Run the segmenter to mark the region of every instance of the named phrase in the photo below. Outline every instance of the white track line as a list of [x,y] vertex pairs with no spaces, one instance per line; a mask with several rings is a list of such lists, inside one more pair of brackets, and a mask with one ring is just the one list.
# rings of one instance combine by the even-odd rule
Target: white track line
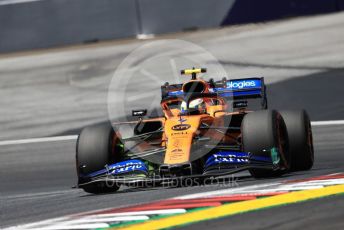
[[110,225],[106,223],[91,223],[87,224],[71,225],[57,225],[47,226],[35,228],[16,228],[12,230],[18,229],[25,230],[25,229],[30,230],[74,230],[78,229],[82,230],[87,229],[108,228],[110,227]]
[[43,1],[41,0],[2,0],[4,1],[0,1],[0,5],[9,5],[23,3],[34,2],[39,1]]
[[[333,179],[321,180],[323,179],[309,181],[290,183],[276,182],[278,183],[267,183],[249,186],[245,186],[236,188],[231,188],[200,193],[190,194],[173,198],[174,199],[181,199],[185,200],[190,199],[196,199],[208,197],[213,197],[234,195],[253,195],[255,196],[259,194],[263,194],[275,192],[294,191],[307,190],[321,188],[325,186],[334,185],[344,184],[344,178],[337,179]],[[335,175],[334,173],[329,175]]]
[[[57,223],[56,225],[62,225],[60,224],[67,225],[71,225],[71,226],[80,224],[97,223],[120,222],[118,221],[129,221],[144,220],[148,220],[149,218],[148,216],[142,215],[140,216],[128,216],[110,217],[98,217],[94,216],[79,218],[81,219],[71,220],[67,221],[63,223]],[[55,226],[54,225],[50,225],[53,226]]]
[[0,141],[0,146],[7,145],[27,144],[30,143],[49,142],[63,141],[70,140],[76,140],[78,136],[79,135],[69,135],[67,136],[58,136],[52,137],[34,138],[26,139],[12,140]]
[[21,225],[16,226],[5,229],[8,230],[23,229],[28,229],[32,230],[35,229],[39,230],[44,229],[48,230],[53,229],[77,229],[85,226],[91,228],[98,225],[94,224],[99,224],[104,227],[107,223],[106,222],[122,221],[141,220],[146,220],[150,217],[146,215],[182,214],[187,212],[185,209],[166,209],[162,210],[155,210],[135,211],[119,213],[93,214],[84,214],[79,216],[78,219],[75,215],[73,218],[66,216],[67,217],[56,218],[39,222]]
[[[66,136],[60,136],[50,137],[36,138],[24,139],[14,140],[10,140],[0,141],[0,146],[11,145],[27,144],[32,143],[51,142],[61,141],[72,140],[76,140],[78,136],[79,135],[70,135]],[[339,125],[344,125],[344,120],[332,120],[328,121],[313,121],[311,122],[312,126],[320,126]]]
[[146,215],[154,215],[173,214],[181,214],[186,212],[186,210],[184,209],[167,209],[163,210],[157,210],[139,211],[128,212],[118,213],[111,213],[103,214],[91,215],[88,217],[96,217],[100,218],[113,217],[127,216]]
[[312,126],[320,126],[335,125],[344,125],[344,120],[332,120],[328,121],[313,121],[311,122]]

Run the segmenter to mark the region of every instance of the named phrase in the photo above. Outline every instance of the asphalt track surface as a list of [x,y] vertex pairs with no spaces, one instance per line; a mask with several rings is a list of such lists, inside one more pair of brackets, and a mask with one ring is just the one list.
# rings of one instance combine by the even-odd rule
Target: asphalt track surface
[[[344,27],[343,23],[344,14],[333,14],[322,16],[296,19],[259,25],[250,25],[234,28],[228,28],[173,35],[169,36],[187,40],[204,47],[216,56],[229,72],[231,76],[267,76],[269,103],[271,108],[297,109],[302,108],[307,109],[313,121],[330,120],[344,120],[344,98],[343,94],[344,74]],[[0,92],[1,124],[0,140],[6,140],[71,134],[75,134],[85,125],[104,121],[107,117],[106,98],[107,86],[116,67],[127,54],[144,42],[138,41],[126,41],[87,46],[0,57],[1,88]],[[75,140],[0,146],[0,212],[1,216],[0,228],[97,209],[119,207],[205,191],[212,191],[220,189],[219,185],[210,185],[199,187],[135,189],[126,188],[116,193],[96,196],[87,194],[80,190],[71,188],[76,182],[74,164]],[[343,214],[344,199],[341,195],[312,201],[258,211],[182,227],[188,229],[211,227],[217,229],[258,229],[262,228],[286,229],[308,227],[315,229],[340,229],[344,227]],[[245,176],[239,177],[238,186],[242,186],[291,179],[298,179],[344,171],[344,125],[313,126],[316,159],[314,167],[311,171],[287,174],[282,178],[257,180]]]

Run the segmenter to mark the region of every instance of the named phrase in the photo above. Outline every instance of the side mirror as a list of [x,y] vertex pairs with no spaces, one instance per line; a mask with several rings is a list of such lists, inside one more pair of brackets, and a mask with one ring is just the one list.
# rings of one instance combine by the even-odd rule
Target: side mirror
[[233,108],[240,108],[238,109],[243,108],[249,107],[248,106],[248,101],[234,101],[233,104]]
[[132,116],[137,117],[142,117],[147,115],[147,109],[141,109],[139,110],[132,110]]

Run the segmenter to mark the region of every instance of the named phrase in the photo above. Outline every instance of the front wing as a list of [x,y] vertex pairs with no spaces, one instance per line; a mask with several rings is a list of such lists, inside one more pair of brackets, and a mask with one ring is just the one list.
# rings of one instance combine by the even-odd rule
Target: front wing
[[[275,160],[270,157],[258,157],[246,152],[226,151],[221,151],[208,157],[205,163],[203,173],[199,174],[189,174],[174,176],[163,177],[156,173],[152,174],[147,163],[139,159],[133,159],[106,166],[104,169],[85,175],[80,174],[81,180],[79,179],[78,187],[86,186],[92,183],[97,183],[101,182],[123,184],[129,185],[138,183],[149,184],[162,183],[174,181],[181,181],[187,179],[200,179],[222,177],[252,168],[259,168],[264,169],[277,170],[279,165]],[[161,165],[160,168],[165,167],[174,167],[172,166]],[[188,163],[183,165],[178,165],[178,167],[188,166]]]

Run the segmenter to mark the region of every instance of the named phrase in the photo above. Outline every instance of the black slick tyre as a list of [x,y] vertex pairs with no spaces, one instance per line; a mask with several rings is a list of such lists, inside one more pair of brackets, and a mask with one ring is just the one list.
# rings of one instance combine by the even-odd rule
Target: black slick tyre
[[[115,147],[116,135],[110,123],[105,123],[107,124],[102,124],[90,126],[83,129],[80,134],[77,141],[76,152],[76,163],[78,179],[78,183],[81,184],[85,182],[85,176],[93,172],[104,169],[106,165],[116,162]],[[117,191],[120,187],[114,184],[110,184],[103,182],[99,182],[97,183],[92,183],[82,186],[83,190],[89,193],[104,193]]]
[[251,168],[249,171],[252,176],[256,178],[279,176],[288,171],[290,166],[290,157],[288,143],[288,136],[286,127],[282,117],[276,110],[263,110],[249,113],[244,117],[241,127],[243,147],[243,151],[248,152],[255,156],[271,158],[271,149],[276,149],[278,152],[281,159],[278,165],[278,170],[257,168]]
[[311,169],[313,165],[314,161],[314,151],[312,133],[311,125],[309,117],[305,110],[301,110],[297,111],[290,110],[286,111],[279,111],[283,117],[288,131],[289,145],[292,160],[291,161],[291,171],[307,170]]

